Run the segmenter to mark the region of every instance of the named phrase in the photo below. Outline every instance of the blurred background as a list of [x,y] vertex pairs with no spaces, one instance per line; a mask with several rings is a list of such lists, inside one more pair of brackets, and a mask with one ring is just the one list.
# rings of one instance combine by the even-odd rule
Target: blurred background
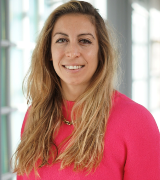
[[[31,55],[36,43],[37,36],[42,28],[45,21],[48,16],[56,7],[65,2],[68,2],[65,0],[0,0],[0,92],[0,100],[1,104],[0,111],[0,163],[0,180],[16,180],[16,175],[11,173],[10,163],[10,159],[20,141],[20,131],[24,116],[27,109],[27,104],[22,92],[22,81],[29,67],[31,59]],[[107,20],[114,30],[117,35],[120,44],[122,77],[122,81],[119,87],[119,90],[135,101],[144,106],[151,112],[155,119],[160,130],[160,0],[86,0],[97,8],[104,19]]]

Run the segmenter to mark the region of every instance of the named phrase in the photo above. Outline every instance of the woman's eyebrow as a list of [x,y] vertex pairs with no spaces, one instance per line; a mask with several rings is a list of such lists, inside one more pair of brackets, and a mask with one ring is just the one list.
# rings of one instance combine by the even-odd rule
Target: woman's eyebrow
[[54,34],[53,37],[56,35],[60,34],[68,37],[68,35],[64,33],[60,32],[58,32]]
[[93,37],[95,40],[95,37],[90,33],[81,33],[83,34],[79,34],[78,37],[81,36],[89,35]]
[[[81,33],[83,34],[79,34],[78,37],[81,36],[89,35],[92,36],[95,40],[95,37],[90,33]],[[58,32],[54,34],[53,37],[59,34],[63,35],[68,37],[68,35],[64,33],[60,32]]]

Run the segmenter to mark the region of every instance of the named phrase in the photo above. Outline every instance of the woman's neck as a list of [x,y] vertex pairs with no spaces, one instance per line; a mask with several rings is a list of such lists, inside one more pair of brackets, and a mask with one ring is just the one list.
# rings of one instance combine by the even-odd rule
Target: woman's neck
[[65,99],[69,101],[75,101],[85,90],[87,86],[88,85],[69,85],[63,82],[61,82],[63,93]]

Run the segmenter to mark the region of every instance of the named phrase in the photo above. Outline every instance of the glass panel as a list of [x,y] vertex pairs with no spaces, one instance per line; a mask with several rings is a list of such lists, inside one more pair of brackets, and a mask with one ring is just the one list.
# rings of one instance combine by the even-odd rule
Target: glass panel
[[160,132],[160,109],[157,109],[152,111],[151,112],[156,121],[157,125],[159,129]]
[[160,11],[159,11],[155,9],[151,9],[150,12],[150,36],[151,40],[155,40],[155,41],[159,40],[160,42],[160,25],[159,21],[160,17]]
[[102,18],[107,19],[107,0],[101,0],[101,4],[99,1],[100,0],[94,0],[94,4],[92,4],[96,7],[95,8],[99,9],[99,12],[102,17]]
[[20,135],[22,124],[25,114],[26,110],[27,112],[27,106],[25,109],[25,112],[16,111],[16,112],[11,113],[10,117],[11,119],[11,131],[12,137],[11,135],[12,149],[11,148],[12,155],[14,153],[20,141]]
[[28,15],[29,11],[29,0],[23,0],[23,4],[22,2],[23,8],[22,6],[23,10],[23,17],[22,21],[23,27],[23,38],[22,38],[25,43],[24,42],[25,46],[27,41],[28,43],[30,39],[30,30],[29,17],[29,13]]
[[15,42],[20,41],[22,41],[22,16],[23,16],[22,12],[23,14],[22,9],[22,0],[17,0],[15,1],[11,0],[9,1],[10,5],[10,12],[9,10],[10,16],[10,37],[11,41]]
[[148,47],[145,45],[140,45],[136,44],[135,46],[133,43],[132,48],[132,74],[133,72],[132,77],[135,81],[135,79],[140,79],[147,78],[148,72],[148,59],[147,61],[148,55]]
[[1,131],[0,129],[1,133],[0,131],[1,135],[1,146],[2,144],[1,149],[1,154],[2,152],[1,156],[2,158],[1,165],[2,169],[2,173],[7,173],[9,170],[9,166],[8,168],[9,162],[8,155],[7,151],[8,153],[7,148],[8,150],[7,145],[7,117],[4,115],[2,115],[1,118]]
[[54,1],[56,2],[52,1],[44,1],[44,12],[43,17],[44,15],[44,20],[46,20],[52,11],[56,8],[62,4],[63,4],[63,1],[59,2]]
[[148,107],[147,99],[148,95],[147,82],[148,81],[134,81],[132,87],[132,99],[138,103],[146,107],[147,109]]
[[158,78],[151,78],[150,83],[150,108],[153,110],[159,108],[160,110],[160,77]]
[[24,78],[29,69],[31,63],[31,59],[33,51],[29,50],[30,49],[25,49],[23,52],[23,68],[22,66],[23,70],[23,75],[22,73],[23,78]]
[[17,180],[16,174],[15,177],[10,180]]
[[151,55],[150,62],[151,60],[150,65],[150,75],[153,76],[160,75],[160,43],[152,43],[151,46]]
[[39,0],[38,3],[38,17],[39,15],[38,22],[38,31],[40,32],[44,24],[44,8],[45,4],[44,6],[44,0]]
[[6,58],[5,53],[6,53],[5,48],[1,48],[1,65],[0,69],[1,83],[1,106],[6,106],[6,75],[5,77],[6,73],[6,60],[5,56]]
[[1,28],[2,26],[1,30],[2,36],[1,35],[2,39],[6,39],[6,35],[5,31],[6,33],[5,26],[5,2],[7,1],[3,0],[1,2],[0,12],[1,14],[1,20],[2,24]]
[[133,8],[132,19],[132,77],[133,81],[132,86],[132,96],[133,100],[142,105],[148,108],[148,79],[147,81],[148,75],[148,14],[147,10],[143,7],[136,3],[131,4]]
[[10,86],[11,100],[11,106],[16,107],[19,105],[17,104],[22,104],[24,99],[23,97],[22,88],[23,74],[23,54],[22,50],[20,50],[16,48],[11,48],[10,55],[10,82],[11,82]]
[[148,16],[140,14],[135,11],[133,11],[132,18],[132,38],[133,42],[140,43],[147,43],[148,41]]
[[29,0],[29,13],[30,29],[30,40],[31,42],[35,42],[37,38],[38,32],[38,5],[37,1]]

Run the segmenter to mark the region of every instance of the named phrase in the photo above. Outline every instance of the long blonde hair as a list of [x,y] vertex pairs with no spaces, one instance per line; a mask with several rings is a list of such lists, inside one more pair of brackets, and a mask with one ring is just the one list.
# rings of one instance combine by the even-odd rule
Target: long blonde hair
[[[25,173],[29,174],[33,168],[37,173],[37,169],[47,164],[50,157],[52,157],[53,163],[60,161],[61,163],[61,168],[74,164],[74,171],[86,169],[89,172],[97,167],[102,160],[104,147],[104,134],[105,136],[107,122],[112,104],[112,97],[114,89],[114,81],[116,76],[117,66],[117,56],[111,42],[111,39],[104,21],[95,8],[89,3],[82,1],[69,1],[56,9],[50,14],[39,36],[36,47],[33,52],[30,70],[26,80],[23,85],[27,82],[27,97],[28,103],[32,105],[29,110],[29,115],[26,123],[24,132],[22,136],[21,141],[15,153],[15,164],[14,171],[21,175]],[[62,106],[63,102],[62,91],[60,80],[54,69],[51,60],[51,36],[55,23],[59,17],[70,13],[77,13],[87,15],[95,26],[99,45],[98,60],[99,60],[97,69],[92,78],[90,84],[87,88],[84,93],[77,98],[73,107],[71,115],[71,119],[75,118],[74,122],[74,131],[68,138],[69,140],[64,151],[60,153],[58,151],[59,147],[54,144],[54,135],[60,127],[62,120]],[[50,147],[54,145],[54,149]]]

